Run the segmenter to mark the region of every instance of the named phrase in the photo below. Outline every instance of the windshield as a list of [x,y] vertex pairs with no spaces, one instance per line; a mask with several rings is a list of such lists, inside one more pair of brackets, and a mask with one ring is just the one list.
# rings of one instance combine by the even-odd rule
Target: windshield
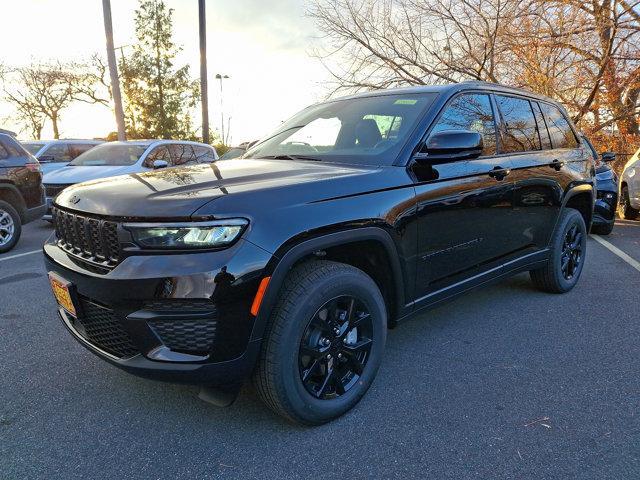
[[31,154],[34,155],[46,144],[42,143],[24,142],[22,143],[23,147]]
[[418,94],[396,94],[354,98],[334,101],[309,107],[282,124],[277,131],[251,148],[242,158],[271,158],[315,160],[377,165],[391,165],[418,121],[435,98],[436,93],[422,93]]
[[143,145],[139,145],[118,143],[106,143],[97,146],[78,156],[68,165],[77,166],[126,166],[135,164],[140,158],[145,151],[147,147]]

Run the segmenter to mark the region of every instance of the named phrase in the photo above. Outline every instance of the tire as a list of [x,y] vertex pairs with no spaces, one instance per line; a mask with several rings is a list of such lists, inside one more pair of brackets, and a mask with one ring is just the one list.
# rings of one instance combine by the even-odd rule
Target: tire
[[636,209],[631,206],[628,188],[628,186],[624,185],[621,190],[620,203],[620,216],[625,219],[632,220],[636,220],[640,214],[640,210]]
[[[543,291],[551,293],[565,293],[571,290],[577,283],[583,268],[586,255],[586,244],[587,234],[584,220],[577,210],[570,208],[565,208],[562,213],[552,239],[550,257],[546,265],[538,269],[530,271],[531,280],[536,287]],[[566,270],[562,269],[566,263]]]
[[[290,421],[306,425],[320,425],[342,415],[355,406],[372,384],[382,359],[386,338],[387,318],[384,300],[375,282],[361,270],[349,265],[323,260],[313,260],[301,264],[293,269],[285,279],[276,305],[271,313],[254,379],[257,392],[267,406]],[[326,305],[336,305],[335,313],[347,312],[341,327],[329,320],[331,308]],[[307,356],[303,353],[310,350],[317,356]],[[330,371],[338,372],[335,376],[327,375]],[[353,322],[346,320],[350,312]],[[353,359],[356,354],[365,360]],[[358,369],[351,367],[360,364]]]
[[592,226],[591,231],[593,233],[599,235],[610,235],[613,230],[614,226],[614,222],[609,223],[611,224],[604,224],[596,225]]
[[19,214],[12,205],[4,201],[0,200],[0,253],[4,253],[10,251],[17,243],[21,234],[21,220]]

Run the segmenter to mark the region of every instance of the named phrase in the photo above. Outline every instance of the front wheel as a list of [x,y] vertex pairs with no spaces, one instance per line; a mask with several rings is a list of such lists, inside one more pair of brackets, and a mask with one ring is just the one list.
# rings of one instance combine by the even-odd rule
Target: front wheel
[[17,243],[21,234],[21,220],[17,211],[8,203],[4,201],[0,201],[0,253],[5,253],[12,249]]
[[621,190],[620,201],[620,216],[625,219],[632,220],[637,219],[640,214],[640,210],[633,208],[631,205],[629,193],[628,186],[624,185]]
[[587,231],[583,217],[577,210],[570,208],[564,208],[551,242],[550,258],[545,266],[535,270],[530,271],[531,280],[537,288],[550,293],[564,293],[569,291],[576,285],[585,263]]
[[298,265],[286,278],[277,304],[272,313],[254,379],[259,396],[275,412],[294,422],[309,425],[322,424],[342,415],[356,405],[371,385],[381,362],[386,338],[387,320],[384,300],[375,282],[362,271],[352,266],[335,262],[314,260]]

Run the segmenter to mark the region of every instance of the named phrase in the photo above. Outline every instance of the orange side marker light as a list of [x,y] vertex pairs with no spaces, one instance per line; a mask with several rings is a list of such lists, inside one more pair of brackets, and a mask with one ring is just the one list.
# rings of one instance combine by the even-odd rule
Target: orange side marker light
[[259,309],[265,293],[271,277],[269,276],[263,278],[260,283],[256,294],[252,304],[250,312],[253,316],[257,316]]

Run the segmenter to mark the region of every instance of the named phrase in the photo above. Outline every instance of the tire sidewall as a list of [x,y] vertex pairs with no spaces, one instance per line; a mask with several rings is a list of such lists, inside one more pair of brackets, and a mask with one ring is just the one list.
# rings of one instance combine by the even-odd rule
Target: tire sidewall
[[12,218],[14,223],[14,231],[12,239],[7,244],[0,246],[0,253],[4,253],[9,251],[15,247],[18,242],[21,235],[21,220],[18,213],[9,203],[0,200],[0,211],[4,211],[8,213]]
[[[559,234],[556,238],[556,243],[554,246],[553,256],[554,274],[558,284],[562,291],[566,292],[572,289],[577,283],[581,275],[586,259],[586,243],[587,239],[586,226],[584,220],[578,210],[567,210],[567,214],[559,227]],[[565,279],[562,273],[561,264],[562,248],[566,234],[576,224],[582,234],[581,247],[582,245],[582,258],[578,267],[578,270],[571,279]]]
[[[284,337],[292,340],[285,343],[280,354],[279,373],[283,381],[284,394],[295,411],[309,423],[323,423],[343,414],[354,406],[366,392],[374,379],[382,359],[386,337],[386,312],[384,302],[375,283],[363,273],[354,269],[321,280],[310,290],[305,298],[300,300],[285,328]],[[355,385],[344,394],[337,398],[328,400],[317,399],[306,390],[300,377],[298,361],[300,342],[309,322],[321,306],[331,299],[344,295],[351,295],[361,300],[371,314],[373,331],[372,346],[363,374]]]

